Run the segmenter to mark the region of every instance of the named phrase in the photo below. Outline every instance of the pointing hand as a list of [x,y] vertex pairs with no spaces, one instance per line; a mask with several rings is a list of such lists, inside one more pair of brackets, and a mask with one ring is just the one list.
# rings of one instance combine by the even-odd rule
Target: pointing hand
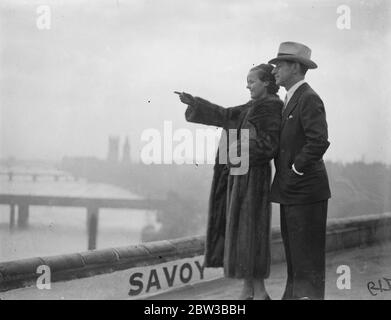
[[194,97],[190,94],[183,92],[174,91],[174,93],[178,94],[180,99],[182,103],[189,105],[193,103],[194,101]]

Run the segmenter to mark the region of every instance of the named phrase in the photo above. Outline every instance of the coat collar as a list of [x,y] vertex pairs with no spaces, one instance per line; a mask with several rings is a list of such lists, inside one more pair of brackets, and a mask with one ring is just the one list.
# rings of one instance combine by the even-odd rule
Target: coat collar
[[282,102],[278,96],[276,95],[270,95],[261,99],[256,100],[252,100],[249,102],[251,106],[256,107],[262,107],[268,105]]
[[287,119],[287,117],[295,108],[297,106],[298,100],[304,91],[311,87],[307,84],[309,83],[303,83],[295,92],[289,101],[282,115],[282,127],[283,127]]
[[269,106],[280,105],[282,109],[282,107],[283,103],[277,95],[270,95],[266,97],[258,100],[251,100],[250,103],[250,107],[248,120],[252,120],[255,116],[255,118],[260,116],[260,112],[259,111]]

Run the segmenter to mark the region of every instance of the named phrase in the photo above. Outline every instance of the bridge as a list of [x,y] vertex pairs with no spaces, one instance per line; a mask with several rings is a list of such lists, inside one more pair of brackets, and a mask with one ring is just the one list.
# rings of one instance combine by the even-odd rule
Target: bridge
[[[221,269],[203,268],[202,264],[205,239],[203,235],[185,238],[143,243],[139,245],[90,251],[64,255],[33,258],[0,263],[0,299],[165,299],[226,300],[235,299],[239,294],[241,284],[240,280],[224,279]],[[391,213],[330,220],[327,226],[327,260],[326,299],[391,299],[391,272],[389,268],[391,261]],[[272,260],[271,275],[267,282],[268,289],[273,299],[280,299],[285,281],[284,252],[279,228],[272,228]],[[341,275],[346,279],[338,284]]]
[[[148,199],[140,197],[118,188],[102,184],[77,182],[68,181],[65,183],[50,182],[37,180],[34,183],[15,180],[11,182],[0,180],[0,205],[5,205],[9,206],[9,226],[11,230],[16,228],[21,229],[28,229],[29,225],[30,210],[30,206],[62,207],[85,208],[87,228],[87,250],[92,250],[96,249],[98,235],[99,213],[101,209],[129,209],[129,214],[135,209],[141,209],[149,211],[162,210],[166,208],[166,199]],[[2,170],[3,174],[11,172],[17,173],[21,175],[29,175],[46,176],[66,174],[60,171],[50,170],[32,171],[20,170]]]
[[32,181],[35,182],[40,178],[43,177],[49,177],[53,178],[54,181],[60,181],[61,178],[64,178],[68,180],[78,181],[79,177],[70,175],[70,174],[64,172],[58,171],[44,171],[40,172],[20,171],[8,170],[4,171],[0,171],[0,176],[8,176],[8,181],[13,181],[15,177],[19,176],[20,177],[31,177]]
[[10,214],[9,225],[12,230],[15,226],[16,214],[17,212],[17,228],[24,229],[28,228],[29,214],[30,216],[29,207],[32,206],[81,207],[86,208],[87,221],[88,250],[96,249],[96,244],[98,233],[99,210],[103,208],[120,209],[136,209],[155,210],[165,208],[166,200],[144,199],[114,198],[89,197],[57,196],[48,196],[13,194],[0,194],[0,204],[10,205]]

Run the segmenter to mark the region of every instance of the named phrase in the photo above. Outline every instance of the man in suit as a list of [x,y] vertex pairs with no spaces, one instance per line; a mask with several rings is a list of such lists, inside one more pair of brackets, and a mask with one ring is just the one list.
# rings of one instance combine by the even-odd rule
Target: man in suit
[[325,245],[327,210],[328,200],[331,196],[326,168],[322,158],[329,146],[326,116],[323,102],[317,94],[304,80],[307,70],[317,68],[316,64],[311,60],[311,50],[305,45],[294,42],[285,42],[280,45],[277,57],[268,62],[275,65],[274,74],[278,85],[283,86],[287,92],[283,108],[279,151],[275,161],[276,173],[272,184],[271,197],[272,202],[280,203],[281,231],[286,256],[288,277],[286,287],[282,299],[324,299],[325,283]]

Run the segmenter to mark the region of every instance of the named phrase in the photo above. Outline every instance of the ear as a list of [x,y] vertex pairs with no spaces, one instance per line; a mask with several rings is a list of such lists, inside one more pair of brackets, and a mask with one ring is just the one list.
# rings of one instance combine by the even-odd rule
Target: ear
[[294,65],[294,73],[296,74],[300,74],[301,72],[300,68],[300,64],[299,62],[295,62]]

